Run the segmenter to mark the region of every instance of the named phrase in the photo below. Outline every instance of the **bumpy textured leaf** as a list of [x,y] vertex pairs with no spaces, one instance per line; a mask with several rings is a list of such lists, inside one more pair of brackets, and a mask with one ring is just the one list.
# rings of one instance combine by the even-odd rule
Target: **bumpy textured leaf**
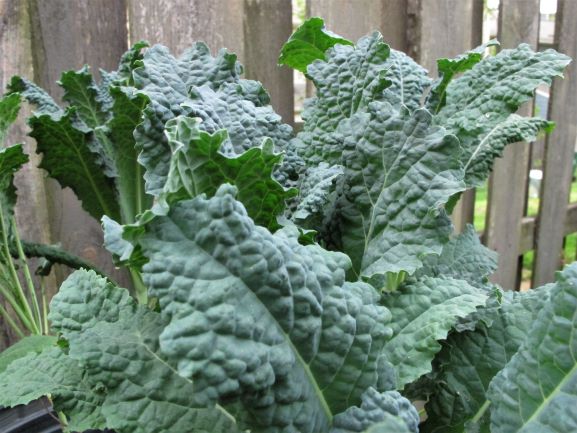
[[442,207],[451,196],[465,188],[461,179],[462,173],[458,168],[460,148],[458,140],[443,129],[432,125],[432,117],[426,110],[418,110],[411,114],[406,110],[396,112],[389,103],[374,102],[369,105],[367,112],[358,114],[349,121],[340,123],[339,131],[344,137],[342,157],[345,168],[344,183],[348,186],[339,200],[341,244],[343,250],[352,258],[357,272],[367,277],[377,274],[407,272],[411,274],[422,265],[422,258],[428,254],[439,254],[451,231],[451,223]]
[[7,96],[0,97],[0,145],[4,147],[4,143],[7,132],[12,123],[16,120],[20,107],[20,96],[17,94],[5,95]]
[[481,244],[479,237],[472,225],[467,225],[465,231],[459,235],[451,239],[448,243],[444,245],[440,256],[429,256],[425,262],[425,266],[418,271],[417,276],[428,275],[434,277],[448,277],[464,280],[475,286],[481,286],[485,284],[487,277],[493,273],[497,267],[497,254]]
[[397,291],[383,296],[382,303],[389,308],[394,318],[391,324],[393,331],[393,337],[385,346],[384,355],[388,361],[395,369],[397,375],[394,388],[401,390],[404,386],[431,371],[431,362],[435,354],[441,350],[441,346],[438,340],[444,339],[460,317],[464,317],[486,302],[487,294],[481,290],[473,287],[461,280],[456,280],[449,278],[436,278],[424,277],[422,280],[406,285]]
[[427,99],[426,106],[432,113],[436,113],[446,104],[446,91],[447,87],[455,75],[465,72],[470,69],[482,60],[485,52],[488,47],[500,45],[496,40],[492,40],[484,44],[454,58],[443,58],[437,60],[437,65],[439,77],[433,85]]
[[106,426],[121,432],[143,432],[174,431],[225,432],[234,431],[234,423],[224,412],[215,408],[201,408],[197,405],[193,383],[177,374],[173,365],[162,357],[158,345],[158,337],[163,328],[164,323],[159,314],[143,306],[138,306],[125,289],[119,289],[91,271],[77,271],[68,278],[52,301],[50,316],[54,329],[62,333],[69,343],[69,357],[81,363],[86,370],[84,377],[94,386],[98,385],[104,389],[101,405],[101,412],[106,421]]
[[325,60],[325,52],[331,47],[337,44],[346,45],[353,45],[352,42],[337,35],[325,29],[324,22],[321,18],[314,17],[305,21],[291,36],[287,42],[283,45],[278,62],[281,65],[286,65],[305,73],[309,64],[318,59]]
[[562,77],[563,69],[570,63],[570,58],[553,50],[546,50],[542,52],[535,52],[526,44],[522,44],[516,49],[503,50],[495,56],[486,59],[450,83],[446,90],[446,104],[438,114],[437,121],[458,134],[487,132],[517,110],[520,105],[530,99],[539,84],[551,84],[552,79],[557,76]]
[[167,181],[163,189],[162,198],[169,202],[195,197],[201,194],[214,195],[220,185],[228,183],[238,186],[238,198],[244,205],[250,217],[259,225],[274,229],[278,227],[276,217],[284,212],[285,201],[296,195],[296,190],[287,190],[271,177],[275,166],[280,163],[283,155],[273,153],[274,145],[270,139],[265,139],[261,147],[254,147],[237,156],[228,156],[221,152],[223,144],[227,138],[227,130],[220,130],[212,134],[199,130],[199,123],[197,119],[180,116],[166,123],[166,134],[172,150],[172,156]]
[[59,113],[63,110],[56,103],[48,93],[28,80],[22,78],[18,76],[13,76],[8,87],[8,88],[11,93],[20,93],[26,100],[35,105],[37,109],[37,113],[50,114]]
[[493,408],[491,414],[491,431],[495,433],[515,432],[558,433],[577,430],[577,388],[577,264],[572,264],[557,274],[555,286],[551,288],[549,301],[540,310],[520,349],[500,373],[491,382],[488,396]]
[[0,376],[0,406],[11,407],[22,404],[26,404],[43,396],[51,395],[55,410],[66,412],[71,431],[83,431],[91,428],[102,429],[106,426],[99,408],[103,398],[103,390],[94,389],[94,384],[87,381],[84,372],[79,363],[68,356],[59,348],[53,347],[46,349],[39,353],[31,353],[11,363],[6,370]]
[[238,397],[255,425],[259,425],[268,432],[295,430],[302,432],[328,432],[332,415],[360,401],[361,394],[380,379],[380,375],[387,374],[378,359],[390,332],[386,324],[390,319],[388,310],[378,305],[379,294],[367,283],[345,283],[345,273],[350,266],[350,260],[343,254],[324,250],[316,245],[303,246],[298,242],[299,232],[294,228],[287,227],[273,234],[254,224],[240,203],[235,200],[233,187],[224,184],[212,199],[201,197],[173,204],[167,216],[158,216],[146,226],[146,234],[138,241],[149,261],[143,268],[143,276],[152,296],[158,298],[163,316],[168,323],[159,338],[163,355],[176,363],[180,374],[194,381],[195,392],[209,402]]
[[362,395],[362,402],[360,407],[351,407],[344,412],[335,416],[334,421],[334,426],[330,433],[361,433],[375,424],[385,422],[395,427],[395,420],[400,419],[404,425],[404,429],[396,430],[392,430],[391,433],[399,433],[406,431],[414,433],[418,433],[419,416],[417,411],[410,401],[405,398],[395,391],[389,391],[380,393],[373,388],[368,388],[366,392]]
[[98,100],[98,96],[97,87],[93,80],[92,75],[89,73],[87,65],[78,71],[68,71],[63,73],[59,82],[64,91],[63,100],[76,107],[78,116],[88,127],[93,129],[100,126],[106,122],[106,113],[102,112],[101,104]]
[[311,228],[321,227],[336,211],[335,207],[338,194],[339,182],[342,178],[344,173],[343,167],[338,165],[330,166],[324,162],[315,167],[308,168],[300,185],[296,208],[291,215],[292,220],[296,222],[300,227]]
[[116,198],[116,193],[113,179],[105,175],[98,161],[98,156],[90,150],[88,131],[83,131],[77,128],[74,123],[75,109],[71,108],[64,112],[56,114],[42,114],[30,117],[29,122],[33,132],[29,134],[37,140],[37,152],[44,154],[40,166],[45,169],[64,187],[70,187],[82,201],[83,208],[95,218],[99,219],[105,214],[117,219],[119,218],[119,208]]
[[477,330],[460,333],[452,333],[443,344],[443,348],[434,361],[433,378],[434,384],[426,406],[428,417],[421,429],[423,433],[443,432],[450,433],[465,432],[469,431],[468,425],[475,416],[480,416],[476,426],[483,432],[489,432],[490,407],[486,408],[488,402],[486,392],[493,377],[506,365],[525,339],[537,314],[548,299],[548,287],[525,292],[505,292],[502,296],[502,304],[494,308],[486,308],[480,314],[484,316],[477,323]]
[[135,217],[151,207],[153,198],[144,192],[144,168],[138,161],[138,153],[133,133],[136,127],[141,121],[142,112],[148,102],[145,96],[137,93],[131,88],[112,86],[108,89],[112,100],[111,112],[112,116],[106,124],[107,135],[113,144],[111,151],[111,157],[115,162],[115,166],[117,174],[116,183],[123,223],[131,223],[135,221]]
[[549,132],[553,129],[554,124],[540,118],[526,118],[513,114],[498,124],[471,148],[467,152],[466,159],[464,159],[465,179],[468,186],[477,186],[482,184],[486,180],[490,173],[495,159],[501,156],[506,145],[517,142],[532,142],[536,140],[540,132]]
[[426,70],[415,62],[408,56],[402,52],[391,49],[389,58],[386,64],[387,68],[386,77],[390,84],[384,91],[384,99],[396,107],[404,106],[412,111],[418,109],[421,105],[422,95],[425,89],[430,85],[431,81],[427,74]]
[[3,350],[0,354],[0,373],[4,372],[10,363],[29,354],[34,352],[37,353],[41,352],[43,349],[51,346],[55,346],[57,338],[53,336],[39,335],[31,335],[23,338],[8,348]]

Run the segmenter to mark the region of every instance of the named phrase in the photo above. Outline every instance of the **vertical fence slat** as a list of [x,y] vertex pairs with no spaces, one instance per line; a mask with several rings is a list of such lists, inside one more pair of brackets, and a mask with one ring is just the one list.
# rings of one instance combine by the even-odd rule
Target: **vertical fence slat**
[[[87,0],[80,0],[72,2],[65,0],[31,0],[31,17],[32,47],[34,62],[34,80],[59,101],[62,92],[56,83],[63,70],[77,69],[86,64],[90,65],[93,72],[98,76],[98,68],[110,70],[116,69],[120,57],[127,47],[125,1]],[[128,284],[125,274],[115,270],[109,255],[102,247],[103,241],[100,223],[91,218],[81,207],[80,203],[70,189],[61,190],[54,180],[47,182],[47,193],[49,197],[51,238],[61,243],[64,248],[90,261],[111,274],[122,284]],[[61,278],[68,270],[62,270]]]
[[[542,185],[538,222],[536,232],[536,250],[533,285],[538,286],[553,281],[555,271],[560,267],[560,257],[564,237],[561,228],[564,227],[572,173],[572,166],[577,135],[577,125],[575,111],[577,104],[577,68],[574,62],[567,69],[563,80],[557,79],[552,88],[549,109],[549,116],[557,125],[554,131],[547,137],[544,161],[544,175]],[[573,0],[559,0],[556,18],[555,40],[557,50],[575,59],[577,58],[577,28],[574,21],[577,16],[577,2]]]
[[292,33],[292,6],[290,0],[245,0],[244,23],[244,64],[247,78],[258,80],[263,83],[271,97],[271,102],[276,111],[282,116],[284,121],[291,124],[294,122],[294,98],[293,75],[292,69],[285,66],[279,67],[277,62],[281,47],[285,43]]
[[385,42],[395,49],[406,50],[406,0],[358,0],[354,1],[346,0],[307,0],[307,16],[318,16],[323,18],[328,29],[346,38],[355,41],[373,31],[377,30],[381,32]]
[[[517,289],[519,270],[519,248],[521,233],[521,222],[525,212],[526,202],[526,191],[530,148],[527,143],[515,143],[510,145],[505,149],[503,158],[496,160],[489,184],[489,198],[487,210],[485,241],[488,247],[498,252],[499,256],[499,265],[497,270],[492,276],[492,281],[499,284],[505,289],[512,290]],[[523,42],[529,43],[535,50],[538,44],[539,26],[539,0],[502,0],[499,13],[499,27],[498,38],[504,48],[512,48]],[[526,115],[532,115],[532,102],[521,108],[520,113]]]

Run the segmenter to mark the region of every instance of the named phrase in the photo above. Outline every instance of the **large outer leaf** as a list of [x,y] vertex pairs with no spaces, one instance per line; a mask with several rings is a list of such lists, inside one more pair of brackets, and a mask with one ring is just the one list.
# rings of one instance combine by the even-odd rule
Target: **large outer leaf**
[[327,432],[333,414],[359,402],[361,394],[384,374],[378,359],[391,330],[385,324],[391,319],[388,310],[378,305],[379,294],[368,284],[345,282],[345,272],[350,266],[349,258],[340,253],[326,251],[316,245],[306,246],[298,244],[298,230],[286,228],[272,235],[264,228],[255,226],[240,203],[235,200],[233,187],[224,185],[211,200],[201,197],[173,204],[167,216],[157,217],[146,226],[146,234],[138,241],[149,261],[143,268],[143,276],[152,296],[157,297],[167,325],[159,338],[163,355],[176,364],[180,374],[194,381],[195,392],[208,402],[239,397],[257,430],[276,432],[293,430],[303,432]]
[[342,156],[345,169],[344,182],[347,187],[339,201],[341,242],[343,251],[352,257],[357,272],[367,277],[377,274],[407,272],[411,274],[422,265],[422,258],[428,254],[440,254],[443,244],[447,242],[452,228],[443,206],[451,196],[464,188],[459,167],[460,146],[458,140],[443,129],[432,125],[432,117],[426,110],[418,110],[411,114],[404,110],[396,112],[389,103],[374,102],[369,105],[368,112],[358,114],[349,121],[341,123],[339,131],[344,137]]
[[448,278],[436,278],[424,277],[422,280],[406,285],[397,291],[389,294],[385,294],[382,301],[390,310],[395,319],[391,324],[393,331],[393,337],[385,346],[384,354],[389,363],[394,367],[396,374],[395,388],[401,390],[404,386],[431,371],[431,362],[435,354],[441,350],[441,344],[437,341],[445,338],[458,319],[475,311],[477,307],[485,303],[487,296],[484,292],[467,284],[465,281]]
[[62,333],[69,343],[69,356],[83,365],[86,370],[84,377],[93,387],[99,386],[105,390],[101,404],[101,411],[106,421],[106,426],[121,432],[154,432],[169,431],[228,432],[234,430],[234,425],[229,417],[217,408],[200,408],[196,401],[194,388],[191,382],[177,374],[172,364],[163,358],[158,346],[158,335],[162,331],[164,323],[159,314],[136,304],[125,289],[119,289],[91,271],[77,271],[68,278],[52,301],[50,316],[54,329]]
[[181,116],[166,123],[166,133],[172,152],[170,168],[163,191],[163,198],[170,201],[196,197],[201,194],[214,195],[220,185],[228,183],[238,186],[238,198],[244,205],[250,217],[259,225],[274,229],[278,227],[276,218],[284,212],[285,201],[296,195],[297,190],[287,190],[271,177],[275,166],[280,163],[283,155],[274,153],[271,139],[265,139],[261,147],[254,147],[237,156],[228,156],[221,152],[223,144],[227,138],[227,131],[223,130],[210,134],[199,130],[199,120]]
[[11,363],[6,370],[0,376],[0,406],[11,407],[22,404],[26,404],[43,396],[51,395],[55,410],[65,412],[68,418],[69,426],[72,431],[83,431],[91,428],[102,429],[106,426],[104,418],[99,410],[103,399],[102,389],[98,390],[87,380],[79,363],[66,355],[60,348],[53,347],[45,349],[39,353],[31,353]]
[[546,287],[523,293],[503,292],[502,305],[485,309],[480,312],[481,320],[477,322],[477,330],[460,333],[452,333],[443,344],[443,348],[434,360],[433,378],[434,384],[426,406],[428,417],[421,429],[423,433],[443,432],[447,433],[468,432],[467,425],[478,414],[477,426],[484,432],[489,432],[489,418],[490,410],[486,410],[487,400],[486,392],[492,379],[510,360],[524,340],[537,314],[548,299]]
[[38,353],[47,347],[56,346],[57,338],[53,336],[41,335],[30,335],[23,338],[0,353],[0,373],[4,372],[10,363],[27,355],[30,353]]
[[516,432],[563,433],[577,430],[577,355],[577,264],[572,264],[557,274],[555,286],[551,288],[549,301],[540,310],[525,340],[517,353],[491,383],[488,395],[492,407],[491,420],[491,431],[495,433]]
[[333,429],[329,433],[360,433],[378,423],[387,422],[394,426],[394,420],[401,419],[404,427],[396,431],[390,431],[390,433],[400,433],[404,431],[418,433],[419,416],[417,411],[410,401],[405,398],[395,391],[389,391],[381,393],[377,392],[374,388],[368,388],[366,392],[362,395],[362,402],[360,407],[351,407],[344,412],[335,416]]
[[444,245],[440,256],[428,256],[425,262],[425,266],[417,272],[417,276],[448,277],[464,280],[477,287],[482,286],[486,283],[487,277],[495,271],[497,267],[497,254],[493,251],[481,244],[479,237],[472,225],[467,225],[465,231],[451,239],[448,243]]

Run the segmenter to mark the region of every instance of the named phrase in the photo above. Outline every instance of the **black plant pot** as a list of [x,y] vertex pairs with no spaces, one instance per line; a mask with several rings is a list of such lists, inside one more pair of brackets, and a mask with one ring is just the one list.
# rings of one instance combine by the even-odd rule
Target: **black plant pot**
[[[62,431],[60,423],[49,402],[44,399],[40,399],[29,404],[7,409],[0,408],[0,433],[61,433]],[[95,430],[90,430],[82,433],[98,433],[101,431]],[[108,430],[101,433],[115,433]]]

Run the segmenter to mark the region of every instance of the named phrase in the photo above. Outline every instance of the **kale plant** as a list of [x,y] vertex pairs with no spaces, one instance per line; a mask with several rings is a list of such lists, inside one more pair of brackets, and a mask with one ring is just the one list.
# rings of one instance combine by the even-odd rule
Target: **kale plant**
[[[303,111],[304,127],[296,136],[270,107],[267,93],[258,82],[243,79],[236,57],[222,49],[214,58],[200,42],[176,59],[161,45],[141,52],[145,44],[136,45],[124,58],[119,71],[95,85],[86,70],[62,76],[70,108],[55,107],[38,88],[19,78],[10,88],[38,104],[41,110],[30,121],[46,169],[64,185],[88,173],[58,173],[48,155],[57,145],[91,162],[89,173],[109,188],[103,201],[78,187],[75,191],[88,210],[103,221],[106,245],[117,261],[142,279],[146,294],[134,300],[128,292],[92,271],[80,270],[69,276],[50,305],[49,320],[59,342],[11,361],[0,377],[0,405],[14,406],[48,394],[72,431],[108,427],[120,432],[287,432],[319,433],[388,432],[564,432],[577,430],[577,336],[577,264],[567,267],[552,284],[526,293],[507,293],[487,281],[496,266],[496,255],[481,245],[473,228],[454,236],[449,215],[461,192],[483,182],[507,143],[532,140],[552,123],[514,114],[538,87],[561,75],[569,59],[553,50],[534,52],[526,44],[485,59],[483,46],[457,57],[438,60],[439,78],[431,81],[425,70],[404,54],[389,48],[377,32],[354,44],[325,30],[322,20],[314,17],[297,30],[284,47],[279,61],[305,72],[317,89]],[[411,400],[426,400],[426,420],[422,423]],[[85,91],[67,90],[67,76]],[[70,143],[48,144],[64,132]],[[122,122],[124,110],[131,110],[130,122]],[[137,182],[124,190],[121,181]],[[124,179],[124,166],[132,175]]]

